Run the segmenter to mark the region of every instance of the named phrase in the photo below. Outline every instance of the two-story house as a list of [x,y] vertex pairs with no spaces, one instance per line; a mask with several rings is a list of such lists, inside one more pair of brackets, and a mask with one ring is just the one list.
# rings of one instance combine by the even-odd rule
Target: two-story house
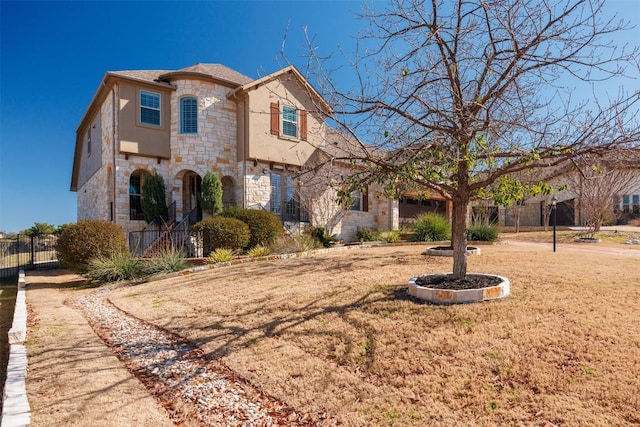
[[[327,219],[323,211],[329,189],[310,197],[300,193],[310,184],[300,185],[298,174],[328,143],[328,127],[325,120],[330,109],[326,102],[294,67],[290,66],[258,79],[253,79],[219,64],[198,64],[179,70],[147,70],[106,72],[77,129],[70,190],[77,192],[78,220],[97,219],[113,221],[128,232],[144,229],[147,225],[142,216],[141,197],[145,178],[156,172],[163,177],[167,190],[167,201],[178,222],[198,212],[201,179],[208,170],[218,173],[223,185],[223,202],[227,205],[269,210],[279,215],[285,223],[325,226]],[[333,232],[346,241],[355,239],[357,227],[369,227],[381,230],[398,228],[398,202],[383,197],[371,189],[358,197],[351,209],[345,210],[331,226]]]

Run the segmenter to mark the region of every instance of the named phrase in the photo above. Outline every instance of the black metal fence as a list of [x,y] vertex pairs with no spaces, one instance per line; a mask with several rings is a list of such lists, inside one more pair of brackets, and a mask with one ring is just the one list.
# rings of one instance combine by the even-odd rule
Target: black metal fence
[[0,239],[0,277],[6,277],[17,276],[19,269],[27,270],[55,268],[59,266],[56,249],[57,236],[52,236],[34,237],[23,235],[17,235],[16,237]]
[[177,227],[172,230],[165,230],[161,231],[155,230],[146,230],[129,233],[129,249],[132,256],[145,257],[149,257],[166,250],[177,250],[181,251],[188,257],[202,257],[202,236],[200,232],[193,231],[189,228]]

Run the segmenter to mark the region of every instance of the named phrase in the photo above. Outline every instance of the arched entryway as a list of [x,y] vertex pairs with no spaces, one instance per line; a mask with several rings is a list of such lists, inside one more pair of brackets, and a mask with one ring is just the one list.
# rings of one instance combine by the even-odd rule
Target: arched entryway
[[232,207],[236,207],[235,188],[235,183],[232,177],[228,176],[221,177],[222,190],[223,190],[222,196],[223,206],[225,208]]
[[192,171],[185,171],[182,181],[183,209],[183,217],[185,218],[189,217],[189,222],[194,223],[200,221],[202,218],[202,211],[200,203],[201,182],[202,180],[198,174]]
[[150,172],[143,170],[136,170],[130,175],[129,184],[129,220],[140,221],[144,220],[144,214],[142,208],[142,189],[146,178],[150,176]]

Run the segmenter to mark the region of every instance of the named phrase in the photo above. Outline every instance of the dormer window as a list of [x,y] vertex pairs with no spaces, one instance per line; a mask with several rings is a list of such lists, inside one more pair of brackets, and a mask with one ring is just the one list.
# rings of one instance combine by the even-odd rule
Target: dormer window
[[140,122],[149,125],[160,126],[160,94],[143,90],[140,90]]

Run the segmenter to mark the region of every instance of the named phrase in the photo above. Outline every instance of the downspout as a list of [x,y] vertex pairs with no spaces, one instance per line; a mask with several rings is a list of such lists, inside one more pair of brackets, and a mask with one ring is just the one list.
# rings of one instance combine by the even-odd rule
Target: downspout
[[244,116],[242,129],[243,135],[243,143],[244,147],[243,160],[243,208],[247,209],[247,166],[249,150],[248,134],[247,130],[248,126],[248,95],[242,96],[243,108],[243,116]]
[[115,83],[112,90],[112,134],[113,132],[112,141],[112,150],[113,178],[113,182],[112,187],[113,193],[112,198],[113,202],[113,222],[117,223],[117,198],[116,184],[117,180],[116,151],[115,145],[117,132],[116,131],[116,102],[117,98],[116,95],[116,91],[118,87],[118,83]]

